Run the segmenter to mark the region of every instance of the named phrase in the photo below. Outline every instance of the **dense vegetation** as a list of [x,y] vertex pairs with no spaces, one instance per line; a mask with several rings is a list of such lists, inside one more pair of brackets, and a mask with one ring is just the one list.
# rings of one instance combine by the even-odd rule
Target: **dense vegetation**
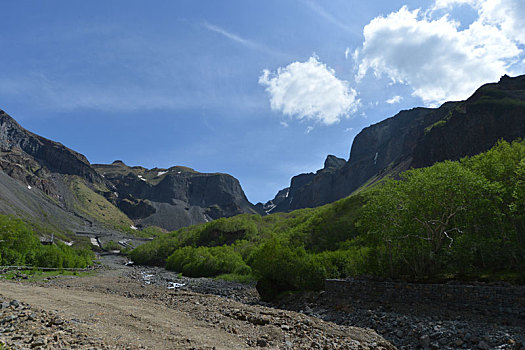
[[427,168],[415,169],[403,173],[398,180],[389,179],[374,187],[334,203],[314,209],[305,209],[287,213],[279,213],[263,217],[247,214],[182,229],[159,237],[133,251],[131,256],[137,263],[161,265],[190,276],[215,276],[223,274],[257,277],[259,290],[268,298],[283,290],[312,289],[322,288],[324,279],[345,277],[365,274],[417,280],[424,280],[450,277],[467,279],[488,276],[492,278],[516,278],[523,282],[525,267],[525,140],[511,143],[501,142],[488,152],[456,162],[446,161]]
[[39,239],[32,229],[21,220],[10,216],[0,215],[0,265],[4,266],[8,265],[45,267],[68,268],[85,267],[92,264],[93,253],[88,247],[78,246],[71,247],[59,241],[49,245],[42,245]]

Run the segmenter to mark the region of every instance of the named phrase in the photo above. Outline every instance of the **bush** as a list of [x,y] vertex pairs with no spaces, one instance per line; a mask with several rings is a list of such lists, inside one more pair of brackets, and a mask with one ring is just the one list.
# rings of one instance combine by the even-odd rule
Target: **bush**
[[212,277],[223,274],[251,275],[251,269],[243,260],[240,254],[235,252],[233,248],[229,246],[209,247],[195,247],[187,246],[176,250],[167,260],[166,264],[166,268],[173,271],[182,272],[184,275],[192,277]]
[[66,268],[85,267],[92,263],[93,254],[90,250],[84,249],[75,249],[60,242],[50,245],[42,245],[36,235],[22,220],[9,216],[0,215],[0,265],[28,265],[46,267]]

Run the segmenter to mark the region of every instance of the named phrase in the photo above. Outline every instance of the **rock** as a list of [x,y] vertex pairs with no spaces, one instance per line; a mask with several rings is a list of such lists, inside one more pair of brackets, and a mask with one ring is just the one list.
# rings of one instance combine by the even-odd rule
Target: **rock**
[[[187,167],[177,166],[168,169],[133,167],[129,167],[121,161],[110,164],[93,164],[94,169],[107,180],[111,182],[117,195],[109,199],[114,203],[129,217],[133,219],[140,219],[142,225],[155,225],[170,231],[193,224],[202,223],[215,219],[246,213],[256,214],[260,211],[249,202],[238,180],[231,175],[219,173],[200,173]],[[217,238],[221,235],[217,231]]]
[[12,300],[10,303],[10,305],[16,308],[20,306],[20,302],[17,300]]
[[256,343],[258,345],[256,346],[262,347],[266,347],[268,344],[267,340],[263,339],[265,338],[261,338],[259,339],[258,339]]
[[425,349],[430,347],[430,337],[428,335],[424,335],[419,338],[419,344]]
[[486,342],[482,340],[482,341],[479,342],[477,346],[479,348],[477,349],[486,350],[490,350],[491,348]]
[[35,348],[37,347],[44,346],[46,345],[46,341],[45,338],[37,338],[31,342],[31,348]]
[[9,315],[0,320],[0,324],[3,324],[11,322],[18,319],[18,316],[14,315]]

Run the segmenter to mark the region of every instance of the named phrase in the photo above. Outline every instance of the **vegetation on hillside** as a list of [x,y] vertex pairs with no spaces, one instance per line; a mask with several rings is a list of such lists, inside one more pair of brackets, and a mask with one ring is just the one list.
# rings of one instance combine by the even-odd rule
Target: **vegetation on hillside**
[[427,168],[408,170],[397,180],[389,179],[372,188],[320,208],[299,210],[289,213],[278,213],[264,217],[246,214],[185,228],[161,236],[131,252],[132,259],[141,264],[164,265],[168,268],[190,276],[214,276],[225,274],[244,276],[252,275],[259,280],[258,289],[268,299],[285,290],[312,289],[322,288],[324,279],[355,276],[363,274],[417,280],[433,280],[445,277],[469,279],[488,276],[492,278],[511,277],[523,282],[525,267],[525,141],[516,141],[510,144],[502,141],[486,153],[454,162],[446,161]]
[[96,221],[104,224],[111,228],[118,229],[122,227],[128,228],[133,225],[133,222],[123,213],[105,198],[88,187],[82,178],[75,176],[71,176],[69,179],[69,185],[74,197],[73,205],[77,211],[91,218]]
[[42,245],[37,235],[21,220],[10,216],[0,215],[0,265],[5,266],[30,266],[64,268],[81,268],[92,264],[93,254],[90,249],[83,247],[70,247],[62,242],[58,241],[50,245]]

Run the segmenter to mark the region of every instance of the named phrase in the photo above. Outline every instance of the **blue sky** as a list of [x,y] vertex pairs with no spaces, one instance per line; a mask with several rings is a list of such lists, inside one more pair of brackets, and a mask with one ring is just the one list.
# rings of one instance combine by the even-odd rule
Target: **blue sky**
[[437,106],[444,101],[467,98],[480,84],[497,81],[502,74],[525,74],[525,2],[518,0],[361,1],[356,0],[174,1],[35,1],[1,1],[2,25],[0,32],[0,107],[31,131],[59,142],[87,156],[91,163],[109,163],[119,158],[129,165],[141,165],[148,168],[185,165],[202,172],[226,172],[239,179],[250,201],[254,202],[270,200],[278,190],[287,186],[292,175],[318,170],[329,153],[348,159],[353,138],[363,128],[414,106]]

